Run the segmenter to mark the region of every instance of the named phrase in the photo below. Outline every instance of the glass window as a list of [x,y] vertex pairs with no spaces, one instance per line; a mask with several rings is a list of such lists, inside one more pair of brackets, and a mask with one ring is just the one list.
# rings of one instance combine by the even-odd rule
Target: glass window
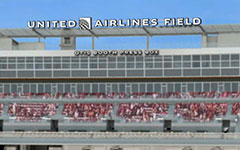
[[194,60],[192,61],[200,61],[200,55],[193,55],[192,59]]
[[229,60],[229,55],[221,55],[221,59],[224,60]]
[[44,64],[44,68],[47,69],[51,69],[52,68],[52,64]]
[[212,67],[219,67],[220,65],[220,63],[218,62],[212,62]]
[[153,84],[147,84],[147,92],[153,92]]
[[53,62],[61,62],[61,57],[54,57],[53,60]]
[[181,68],[182,64],[181,66],[182,63],[180,62],[174,62],[173,66],[175,67],[173,68]]
[[33,57],[27,57],[26,60],[27,63],[33,63]]
[[43,69],[43,64],[35,64],[35,69]]
[[146,85],[145,87],[145,84],[140,84],[140,92],[146,92],[145,89]]
[[153,57],[151,56],[146,56],[145,59],[145,61],[152,62],[153,61]]
[[172,68],[172,63],[168,62],[169,63],[164,63],[164,68]]
[[8,60],[9,63],[15,63],[16,61],[16,57],[9,57]]
[[118,92],[125,92],[125,84],[119,84],[119,89],[120,91]]
[[125,62],[125,57],[117,57],[118,62]]
[[0,64],[0,69],[7,69],[7,64]]
[[211,56],[212,60],[220,60],[220,56],[218,55],[213,55]]
[[172,57],[170,56],[164,56],[164,61],[172,61]]
[[32,64],[28,64],[26,65],[27,69],[34,69],[34,65]]
[[161,90],[161,84],[154,84],[154,92],[160,92]]
[[127,62],[134,62],[134,57],[127,57]]
[[97,63],[97,57],[90,57],[90,63],[94,62]]
[[73,62],[78,63],[79,61],[79,57],[71,57],[71,62]]
[[136,68],[143,68],[143,62],[136,62]]
[[153,68],[153,63],[146,63],[145,66],[145,68]]
[[62,64],[62,68],[65,69],[69,69],[70,68],[70,64]]
[[238,83],[232,83],[232,92],[234,92],[238,91]]
[[97,63],[91,63],[90,66],[90,68],[97,68]]
[[125,63],[118,63],[117,66],[117,68],[125,68]]
[[88,64],[86,63],[81,63],[80,66],[80,68],[88,68]]
[[77,63],[72,63],[71,65],[72,67],[70,68],[77,69],[79,68],[79,64]]
[[139,62],[143,62],[143,57],[136,57],[136,61]]
[[99,68],[106,68],[106,63],[99,63],[98,66],[99,64]]
[[8,64],[8,69],[16,69],[16,64]]
[[53,64],[53,68],[56,69],[60,69],[61,68],[61,64]]
[[52,58],[50,57],[44,57],[44,62],[47,63],[45,62],[51,63],[52,62]]
[[[20,63],[25,63],[25,58],[23,57],[17,57],[17,62]],[[2,60],[2,61],[6,62],[3,60]]]
[[134,63],[127,63],[127,68],[134,68]]
[[162,63],[155,63],[155,68],[162,68]]
[[132,92],[138,92],[138,84],[132,84]]
[[64,62],[69,63],[70,61],[70,57],[62,57],[62,62]]
[[175,84],[175,92],[181,92],[181,85],[182,84],[179,83]]
[[25,64],[17,64],[17,68],[20,69],[25,69]]
[[168,91],[166,92],[174,92],[173,88],[173,84],[167,84],[168,86]]
[[210,56],[208,55],[202,55],[202,59],[203,61],[210,60]]
[[108,62],[116,62],[116,57],[108,57]]
[[43,62],[43,58],[41,57],[35,57],[35,62],[39,62],[42,63]]
[[86,57],[80,57],[80,62],[83,63],[88,63],[88,58]]
[[183,61],[190,61],[191,60],[191,56],[189,55],[185,55],[187,56],[183,56]]
[[222,66],[220,67],[229,67],[229,62],[221,62],[221,64]]
[[106,58],[104,57],[100,57],[98,60],[99,63],[106,63]]
[[188,92],[194,92],[194,83],[189,83],[188,82],[187,87]]
[[239,61],[232,61],[231,63],[231,67],[239,67]]
[[237,54],[232,54],[231,56],[231,60],[239,60],[239,55]]
[[206,92],[210,91],[210,84],[208,83],[204,83],[203,91],[207,91]]
[[217,87],[217,83],[211,83],[211,91],[218,91]]
[[202,62],[202,67],[210,67],[210,63],[208,62]]
[[202,84],[200,83],[196,83],[195,86],[195,91],[198,92],[202,92]]
[[191,63],[189,62],[184,62],[183,65],[184,68],[188,68],[191,67]]
[[174,61],[181,61],[181,59],[182,61],[181,56],[174,56]]
[[193,62],[192,68],[193,67],[200,67],[200,62]]
[[157,61],[161,62],[162,60],[162,56],[155,56],[155,61]]

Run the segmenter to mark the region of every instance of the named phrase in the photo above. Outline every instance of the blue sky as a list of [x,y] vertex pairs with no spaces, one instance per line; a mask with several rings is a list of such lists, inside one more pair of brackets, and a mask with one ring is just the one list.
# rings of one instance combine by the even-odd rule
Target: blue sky
[[[0,0],[0,28],[27,28],[27,20],[67,20],[72,19],[76,20],[80,17],[92,17],[93,20],[100,19],[121,19],[144,18],[154,18],[177,17],[201,17],[203,21],[203,24],[229,24],[240,23],[240,0],[101,0],[55,0]],[[179,36],[175,37],[163,36],[161,37],[154,37],[150,38],[150,48],[178,48],[199,47],[201,43],[200,40],[200,36]],[[95,40],[96,44],[96,49],[131,49],[146,48],[145,42],[147,37],[122,37],[120,38],[99,38]],[[77,49],[91,49],[91,38],[82,38],[77,40]],[[57,38],[50,38],[45,40],[47,49],[58,49],[59,39]],[[37,41],[37,39],[15,39],[18,41]]]

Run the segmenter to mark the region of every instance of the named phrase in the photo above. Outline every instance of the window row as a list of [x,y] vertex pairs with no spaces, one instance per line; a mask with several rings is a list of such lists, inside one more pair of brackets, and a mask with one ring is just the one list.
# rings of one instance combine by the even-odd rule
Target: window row
[[15,93],[29,93],[27,92],[36,93],[41,93],[45,92],[50,93],[66,93],[68,92],[73,93],[84,92],[91,93],[95,93],[100,92],[98,93],[114,92],[118,93],[119,92],[125,92],[129,93],[136,92],[159,92],[163,93],[172,92],[202,92],[215,91],[222,92],[226,91],[233,92],[240,91],[240,82],[195,82],[183,83],[180,82],[176,83],[43,83],[8,83],[0,84],[0,92]]

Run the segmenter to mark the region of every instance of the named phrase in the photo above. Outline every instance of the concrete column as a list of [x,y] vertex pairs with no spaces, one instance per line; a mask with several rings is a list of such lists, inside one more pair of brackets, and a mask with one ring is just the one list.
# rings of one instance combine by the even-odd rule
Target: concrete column
[[147,46],[146,44],[146,49],[149,50],[149,34],[147,34],[147,44],[146,42]]
[[228,103],[227,109],[227,113],[226,116],[228,116],[232,115],[232,103]]
[[202,48],[206,48],[207,46],[207,34],[202,34],[202,39],[201,43],[203,44],[201,44]]
[[95,38],[96,37],[92,36],[92,48],[93,52],[95,48]]
[[174,116],[175,107],[175,103],[169,103],[168,115],[172,117]]

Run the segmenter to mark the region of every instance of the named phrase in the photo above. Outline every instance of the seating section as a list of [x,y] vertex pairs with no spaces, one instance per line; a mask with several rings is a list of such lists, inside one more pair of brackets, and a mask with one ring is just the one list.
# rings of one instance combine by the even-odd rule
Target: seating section
[[111,119],[111,110],[113,109],[114,105],[115,104],[97,103],[99,104],[91,103],[67,103],[69,104],[64,104],[64,107],[62,113],[64,115],[67,117],[69,117],[70,121],[81,121],[94,122],[99,121],[104,117],[110,117]]
[[156,120],[159,116],[166,115],[168,112],[168,104],[166,103],[124,103],[120,104],[116,115],[122,118],[127,122],[151,122]]
[[[184,93],[176,92],[160,93],[156,92],[148,93],[140,92],[128,93],[122,92],[116,93],[112,92],[104,93],[85,93],[81,92],[76,94],[72,93],[5,93],[0,93],[0,98],[3,99],[9,98],[22,99],[37,99],[35,98],[44,99],[83,99],[87,98],[92,99],[130,99],[128,103],[120,103],[116,114],[113,112],[114,104],[106,103],[65,103],[62,113],[72,121],[83,121],[94,122],[99,121],[104,118],[108,118],[115,115],[123,119],[127,122],[149,122],[156,121],[160,117],[168,114],[168,103],[131,103],[131,99],[139,99],[146,98],[144,102],[147,102],[148,99],[193,99],[197,98],[216,99],[233,98],[237,99],[240,98],[240,92],[238,91],[236,92],[192,92]],[[213,120],[217,116],[224,116],[227,111],[227,103],[186,103],[182,102],[176,104],[174,114],[187,121],[197,121],[201,122]],[[22,104],[18,103],[12,103],[9,107],[8,114],[16,118],[17,121],[36,121],[40,120],[44,117],[48,117],[56,114],[57,109],[58,105],[56,100],[56,103],[26,103]],[[233,103],[231,112],[234,115],[240,115],[240,103]],[[3,111],[3,104],[0,104],[0,116]]]
[[183,118],[184,120],[191,121],[197,121],[199,122],[210,121],[216,117],[217,116],[225,116],[225,115],[227,111],[227,103],[177,103],[175,107],[175,115],[176,115]]
[[240,103],[233,103],[232,106],[232,114],[235,115],[240,115]]
[[33,103],[25,104],[13,103],[9,105],[9,107],[8,114],[12,116],[12,117],[16,117],[16,121],[38,121],[42,119],[44,117],[49,117],[56,114],[57,109],[58,105],[55,103]]
[[100,93],[86,93],[82,92],[76,93],[5,93],[7,92],[0,93],[0,98],[10,98],[29,99],[33,98],[46,99],[78,99],[91,98],[104,99],[102,98],[109,99],[121,99],[125,98],[132,99],[151,98],[156,99],[166,99],[170,98],[179,99],[184,99],[205,98],[240,98],[240,91],[234,92],[216,92],[212,91],[214,92],[189,92],[185,93],[175,92],[162,93],[156,92],[147,92],[149,93],[139,92],[127,93],[123,92],[115,93],[116,92]]

